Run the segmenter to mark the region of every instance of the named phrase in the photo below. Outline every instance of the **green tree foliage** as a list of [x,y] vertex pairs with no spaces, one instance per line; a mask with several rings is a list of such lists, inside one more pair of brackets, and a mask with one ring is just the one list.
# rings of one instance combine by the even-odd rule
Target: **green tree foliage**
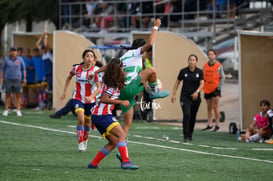
[[[57,29],[58,29],[58,0],[0,0],[0,35],[2,35],[3,31],[4,28],[7,23],[14,23],[14,22],[23,20],[26,21],[26,31],[31,33],[32,29],[32,23],[34,22],[38,22],[46,20],[48,20],[54,23]],[[2,40],[1,38],[0,47],[0,57],[1,57],[3,50],[2,44]]]

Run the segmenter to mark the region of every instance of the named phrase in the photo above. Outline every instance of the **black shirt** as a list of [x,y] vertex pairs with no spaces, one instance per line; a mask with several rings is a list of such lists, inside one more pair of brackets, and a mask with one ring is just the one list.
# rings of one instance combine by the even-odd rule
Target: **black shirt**
[[182,69],[181,69],[179,74],[177,78],[177,79],[181,81],[183,80],[183,84],[181,92],[181,98],[182,96],[182,95],[187,97],[191,98],[191,96],[198,88],[200,84],[200,81],[203,80],[203,71],[200,69],[196,67],[194,71],[190,71],[189,67],[187,67]]

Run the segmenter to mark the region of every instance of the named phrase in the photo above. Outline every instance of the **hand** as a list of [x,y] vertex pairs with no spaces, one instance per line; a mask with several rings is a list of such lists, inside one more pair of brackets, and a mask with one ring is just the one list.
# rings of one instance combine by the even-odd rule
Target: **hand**
[[199,93],[195,92],[191,95],[193,101],[197,99],[198,98],[198,94]]
[[24,77],[23,82],[25,85],[27,81],[26,82],[26,78],[25,79]]
[[89,96],[85,97],[85,102],[89,102],[94,98],[92,96]]
[[131,105],[130,104],[129,101],[125,100],[123,101],[122,101],[121,105],[122,105],[127,108]]
[[66,97],[66,93],[65,91],[61,97],[61,99],[64,99]]
[[161,24],[161,20],[158,18],[157,17],[154,21],[154,26],[155,26],[159,28]]
[[172,103],[174,103],[176,99],[176,95],[173,94],[171,100]]
[[89,72],[87,76],[88,81],[89,80],[92,80],[95,75],[95,73],[93,72]]

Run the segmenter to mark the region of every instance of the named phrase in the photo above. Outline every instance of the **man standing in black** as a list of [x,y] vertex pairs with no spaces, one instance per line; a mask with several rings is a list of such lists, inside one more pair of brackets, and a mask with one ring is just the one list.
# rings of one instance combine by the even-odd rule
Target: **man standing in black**
[[173,90],[172,99],[171,98],[172,104],[176,99],[176,92],[179,85],[182,80],[183,80],[183,84],[181,92],[180,100],[180,104],[183,112],[183,126],[184,142],[192,141],[192,135],[193,133],[196,120],[197,111],[198,111],[201,101],[200,95],[200,91],[202,90],[204,84],[203,75],[203,71],[200,69],[196,67],[197,61],[198,61],[198,57],[197,56],[192,54],[188,58],[188,67],[181,69],[174,86]]

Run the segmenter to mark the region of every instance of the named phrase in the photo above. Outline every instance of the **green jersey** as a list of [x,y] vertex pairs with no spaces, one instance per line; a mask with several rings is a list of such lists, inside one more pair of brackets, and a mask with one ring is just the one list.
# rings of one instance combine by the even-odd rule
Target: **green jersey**
[[142,69],[142,60],[141,49],[142,47],[137,48],[139,49],[130,50],[125,53],[120,59],[123,63],[124,72],[126,72],[126,79],[125,84],[128,85],[132,80],[137,79],[137,77],[139,73]]

